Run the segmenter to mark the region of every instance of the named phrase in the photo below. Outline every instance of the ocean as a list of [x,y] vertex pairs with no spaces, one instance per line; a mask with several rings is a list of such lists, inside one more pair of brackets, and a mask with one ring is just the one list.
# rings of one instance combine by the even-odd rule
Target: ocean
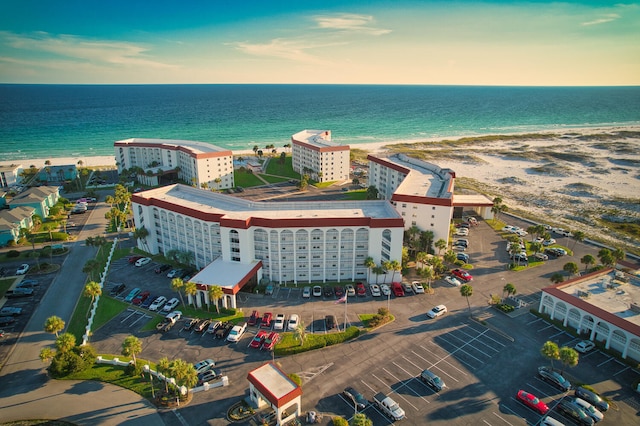
[[262,147],[273,143],[278,148],[290,142],[290,136],[304,129],[331,129],[334,142],[356,146],[360,143],[414,141],[438,138],[585,128],[640,125],[640,87],[517,87],[340,85],[0,85],[0,160],[81,156],[113,156],[113,141],[135,137],[146,138],[196,140],[235,150],[249,150],[255,145]]

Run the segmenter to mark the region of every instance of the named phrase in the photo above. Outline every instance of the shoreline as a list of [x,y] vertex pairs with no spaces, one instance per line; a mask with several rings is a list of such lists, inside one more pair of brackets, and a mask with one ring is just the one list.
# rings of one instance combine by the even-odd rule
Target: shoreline
[[[516,143],[522,135],[539,135],[542,140],[547,135],[552,143],[558,134],[578,133],[582,135],[598,134],[622,131],[635,131],[640,132],[640,126],[603,126],[605,127],[581,128],[562,128],[514,133],[473,134],[465,136],[418,138],[411,140],[376,142],[370,142],[359,144],[350,144],[350,148],[366,151],[370,153],[378,153],[386,151],[385,147],[397,145],[417,145],[450,141],[456,141],[469,138],[480,138],[500,137],[504,140],[494,142],[486,141],[479,141],[474,144],[500,144],[505,142],[509,137],[513,137]],[[37,167],[44,167],[47,160],[54,166],[77,164],[82,161],[82,167],[116,166],[115,154],[112,156],[108,155],[98,156],[70,156],[43,158],[22,159],[4,160],[0,161],[0,166],[21,165],[25,168],[35,165]],[[252,149],[232,151],[234,156],[244,155],[255,155]],[[473,141],[469,142],[469,146],[474,145]],[[537,143],[544,142],[541,140]]]

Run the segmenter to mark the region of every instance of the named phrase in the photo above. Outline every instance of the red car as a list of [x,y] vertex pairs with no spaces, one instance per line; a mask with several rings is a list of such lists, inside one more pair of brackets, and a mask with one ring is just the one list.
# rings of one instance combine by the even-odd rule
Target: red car
[[263,328],[269,328],[271,327],[272,317],[272,313],[268,312],[266,314],[265,312],[262,318],[260,327],[261,326]]
[[525,390],[519,390],[517,394],[517,399],[528,407],[533,409],[544,415],[548,412],[549,408],[545,403],[540,400],[534,395],[524,391]]
[[344,291],[343,287],[339,286],[336,286],[334,289],[335,296],[338,298],[341,298],[343,295],[344,297]]
[[271,332],[265,339],[262,345],[261,349],[264,350],[273,350],[273,349],[275,345],[278,341],[280,337],[278,333],[275,332]]
[[356,292],[357,296],[366,296],[366,289],[363,283],[362,282],[358,282],[356,285]]
[[473,277],[467,272],[463,270],[459,269],[455,269],[451,271],[451,274],[466,282],[472,281]]
[[128,258],[128,263],[131,264],[135,264],[136,261],[143,258],[145,256],[132,256]]
[[140,293],[132,300],[132,303],[135,305],[139,305],[143,303],[150,295],[150,292],[148,291],[144,291]]
[[250,343],[250,347],[255,348],[257,349],[261,347],[264,341],[267,337],[268,336],[268,332],[264,330],[260,330],[254,337]]
[[260,316],[257,310],[253,310],[253,311],[248,321],[248,325],[251,326],[256,326],[260,318]]
[[393,294],[397,297],[400,297],[405,296],[405,293],[401,283],[397,282],[393,282],[391,286]]

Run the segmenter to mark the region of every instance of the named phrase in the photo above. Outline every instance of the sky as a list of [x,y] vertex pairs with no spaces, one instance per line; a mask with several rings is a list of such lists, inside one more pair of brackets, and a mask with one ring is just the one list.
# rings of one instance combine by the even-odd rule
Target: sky
[[512,1],[300,0],[192,0],[186,1],[2,0],[0,4],[0,83],[51,84],[368,84],[553,86],[627,86],[640,84],[640,4],[605,1]]

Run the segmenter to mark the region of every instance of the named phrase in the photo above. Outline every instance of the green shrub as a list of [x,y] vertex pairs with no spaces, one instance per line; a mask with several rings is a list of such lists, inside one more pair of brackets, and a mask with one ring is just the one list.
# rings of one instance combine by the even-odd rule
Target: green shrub
[[68,237],[68,234],[61,232],[52,232],[51,235],[53,241],[67,241]]
[[6,256],[9,258],[15,258],[20,256],[20,251],[15,250],[12,250],[8,251]]
[[515,307],[511,305],[507,304],[497,304],[496,307],[503,312],[508,313],[513,312],[515,309]]
[[334,417],[333,416],[332,421],[333,426],[349,426],[349,424],[347,420],[342,417]]

